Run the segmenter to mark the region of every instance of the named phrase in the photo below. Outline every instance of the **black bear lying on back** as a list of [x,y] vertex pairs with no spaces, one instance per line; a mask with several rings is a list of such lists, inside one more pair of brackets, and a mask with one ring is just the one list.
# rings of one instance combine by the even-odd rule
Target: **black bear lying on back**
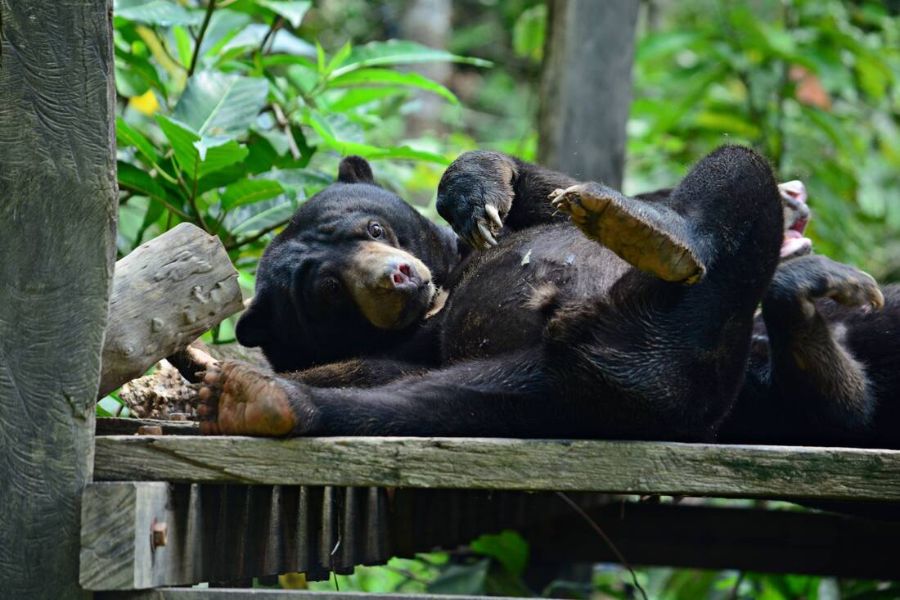
[[[468,152],[451,165],[441,181],[438,208],[459,236],[426,220],[400,199],[375,185],[369,165],[359,158],[344,159],[337,183],[307,202],[267,250],[257,274],[257,298],[238,324],[238,338],[244,345],[261,346],[280,377],[234,362],[208,371],[202,391],[205,432],[262,435],[348,434],[615,438],[713,440],[740,396],[739,409],[752,414],[759,389],[768,394],[783,387],[777,366],[757,365],[743,389],[755,312],[775,272],[783,237],[782,199],[767,163],[747,148],[723,147],[701,161],[675,189],[632,199],[595,183],[579,184],[565,176],[496,153]],[[859,301],[876,302],[877,286],[855,270]],[[755,433],[736,429],[735,438]],[[809,289],[809,298],[828,293]]]

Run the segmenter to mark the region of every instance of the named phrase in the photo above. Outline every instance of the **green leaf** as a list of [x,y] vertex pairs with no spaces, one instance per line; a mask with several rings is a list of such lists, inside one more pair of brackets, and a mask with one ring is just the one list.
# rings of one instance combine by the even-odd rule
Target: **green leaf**
[[221,199],[223,208],[227,210],[234,207],[276,197],[284,192],[282,185],[278,181],[263,179],[245,179],[226,187]]
[[342,140],[337,138],[328,122],[319,114],[309,110],[309,125],[319,134],[324,144],[343,155],[357,154],[365,158],[378,159],[384,159],[388,158],[421,160],[447,166],[449,162],[444,156],[427,151],[417,150],[407,146],[393,147],[377,147],[362,143]]
[[117,178],[120,187],[134,192],[141,195],[164,202],[167,200],[167,192],[158,181],[153,178],[150,174],[135,166],[122,161],[118,161],[117,168]]
[[114,12],[115,16],[149,25],[168,27],[174,25],[200,25],[203,16],[198,12],[191,12],[174,2],[167,0],[116,0],[114,4]]
[[402,72],[386,69],[371,68],[352,71],[331,79],[328,83],[328,87],[352,87],[396,86],[396,85],[412,87],[432,92],[455,104],[460,103],[455,95],[444,86],[420,74],[413,72]]
[[193,48],[193,42],[187,30],[181,26],[176,26],[172,28],[172,35],[175,41],[175,45],[177,50],[179,62],[183,65],[189,65],[192,58]]
[[444,570],[441,575],[426,587],[429,594],[453,594],[471,596],[483,595],[490,562],[487,558],[472,565],[451,565]]
[[123,50],[117,47],[115,51],[116,86],[120,95],[127,97],[141,96],[150,88],[157,90],[163,97],[167,97],[168,91],[160,78],[155,66],[148,59],[133,52]]
[[547,14],[546,4],[540,4],[523,12],[516,21],[513,30],[513,49],[518,56],[526,57],[539,62],[543,56],[543,49],[546,32]]
[[296,210],[296,204],[291,202],[284,202],[256,214],[248,219],[244,220],[230,231],[233,235],[244,234],[252,234],[259,231],[273,226],[290,219]]
[[180,121],[201,135],[234,135],[244,133],[253,122],[265,104],[268,91],[268,81],[264,79],[250,78],[216,72],[204,71],[192,76],[173,113],[174,119]]
[[493,535],[483,535],[470,544],[470,548],[477,553],[494,558],[512,575],[521,576],[524,572],[529,558],[529,545],[517,532],[506,530],[499,534]]
[[459,56],[446,51],[432,48],[411,41],[392,40],[385,42],[373,42],[354,48],[344,64],[333,71],[333,76],[336,77],[352,71],[368,67],[433,62],[452,62],[469,64],[481,67],[489,67],[493,63],[479,58]]
[[176,160],[180,167],[187,175],[188,179],[192,181],[244,159],[249,151],[233,140],[222,138],[201,137],[186,125],[163,115],[158,115],[157,121],[172,146]]
[[158,163],[159,157],[155,147],[141,132],[131,126],[121,117],[116,117],[116,131],[117,143],[121,146],[133,146],[152,164]]
[[284,18],[295,28],[299,27],[306,13],[311,6],[312,1],[262,0],[257,0],[257,4],[268,8],[280,16]]

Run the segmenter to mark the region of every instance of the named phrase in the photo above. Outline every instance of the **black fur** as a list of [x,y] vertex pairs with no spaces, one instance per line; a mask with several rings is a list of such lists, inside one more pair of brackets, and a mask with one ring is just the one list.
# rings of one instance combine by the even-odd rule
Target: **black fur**
[[[359,360],[351,363],[358,379],[342,370],[332,386],[309,371],[284,375],[298,420],[297,434],[365,434],[617,437],[711,441],[736,399],[746,371],[754,312],[776,268],[782,233],[782,212],[777,187],[766,161],[748,149],[728,145],[701,160],[674,191],[652,196],[654,219],[682,234],[706,267],[706,275],[695,285],[666,282],[637,270],[603,246],[587,238],[548,206],[548,192],[574,183],[568,177],[494,153],[463,154],[446,172],[439,190],[439,209],[461,236],[477,248],[477,223],[492,205],[503,220],[497,247],[464,257],[453,238],[387,192],[369,183],[336,184],[308,202],[266,252],[259,269],[257,299],[238,327],[241,342],[261,346],[277,371],[291,371],[333,361],[371,357],[379,359],[377,368],[361,368]],[[450,294],[445,307],[434,317],[397,332],[373,328],[343,297],[324,297],[316,285],[332,268],[337,270],[357,239],[343,233],[350,216],[357,219],[373,215],[397,233],[394,244],[420,257]],[[340,169],[354,177],[367,171],[354,158],[352,166]],[[640,213],[642,200],[626,199]]]

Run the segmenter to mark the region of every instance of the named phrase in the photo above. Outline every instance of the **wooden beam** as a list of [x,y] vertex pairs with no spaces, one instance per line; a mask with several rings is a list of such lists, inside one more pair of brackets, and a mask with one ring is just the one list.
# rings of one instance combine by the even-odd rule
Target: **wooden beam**
[[85,595],[78,586],[79,508],[82,488],[91,478],[95,402],[114,259],[117,198],[115,168],[113,63],[111,13],[109,0],[72,0],[52,2],[0,0],[0,301],[0,527],[0,595],[10,598],[76,598]]
[[537,490],[576,490],[621,493],[698,496],[850,500],[900,501],[900,451],[863,449],[762,446],[733,446],[683,443],[445,438],[353,437],[270,439],[231,437],[153,437],[108,436],[96,439],[95,477],[99,480],[156,480],[209,483],[233,483]]

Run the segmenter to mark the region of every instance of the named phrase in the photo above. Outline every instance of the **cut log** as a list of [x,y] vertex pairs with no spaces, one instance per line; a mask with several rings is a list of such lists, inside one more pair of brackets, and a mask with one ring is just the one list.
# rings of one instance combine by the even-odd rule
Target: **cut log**
[[109,323],[102,355],[102,374],[99,395],[104,395],[126,382],[141,375],[154,363],[185,347],[201,334],[242,308],[242,298],[235,271],[220,240],[191,224],[183,223],[164,234],[146,243],[116,263],[109,313]]

